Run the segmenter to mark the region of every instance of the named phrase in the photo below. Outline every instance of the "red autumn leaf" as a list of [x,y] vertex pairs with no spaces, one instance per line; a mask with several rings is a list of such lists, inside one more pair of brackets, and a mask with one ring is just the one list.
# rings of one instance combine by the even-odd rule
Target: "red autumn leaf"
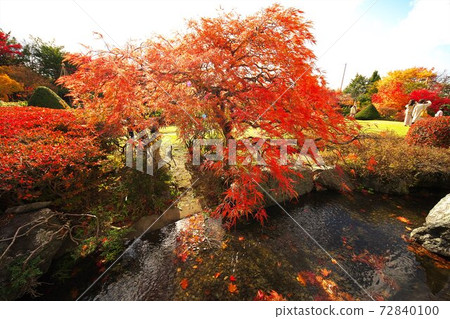
[[402,216],[399,216],[395,218],[400,221],[409,225],[413,224],[412,223],[410,220]]
[[320,271],[322,275],[322,276],[327,277],[331,272],[331,271],[324,268],[325,269],[321,269]]
[[375,168],[378,163],[373,156],[372,156],[367,163],[367,169],[370,171],[374,172],[375,170]]
[[266,296],[264,292],[262,290],[258,290],[256,295],[254,299],[256,301],[263,301],[265,300],[265,296]]
[[188,254],[185,252],[178,255],[178,256],[182,262],[186,262],[187,258],[188,258]]
[[286,299],[280,294],[274,290],[270,291],[269,294],[267,294],[263,291],[262,290],[258,290],[256,295],[254,299],[256,301],[285,301]]
[[222,273],[218,272],[214,275],[215,276],[213,277],[217,279],[221,274]]
[[180,285],[183,290],[184,290],[188,287],[189,283],[187,278],[183,278],[180,282]]
[[298,273],[296,279],[301,285],[306,286],[306,281],[301,274],[302,273]]
[[268,295],[266,300],[269,301],[285,301],[286,299],[280,294],[274,290],[272,290],[269,295]]
[[235,282],[236,280],[235,276],[232,275],[229,277],[230,281]]

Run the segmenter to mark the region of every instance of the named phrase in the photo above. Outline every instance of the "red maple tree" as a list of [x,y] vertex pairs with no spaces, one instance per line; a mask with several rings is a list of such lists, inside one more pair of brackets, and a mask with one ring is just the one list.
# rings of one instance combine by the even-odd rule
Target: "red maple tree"
[[21,54],[22,45],[18,43],[13,42],[9,39],[10,35],[9,33],[5,33],[1,31],[0,32],[0,65],[2,65],[4,61],[5,61],[17,55],[21,55],[22,53]]
[[148,121],[155,112],[162,112],[159,121],[165,125],[176,125],[179,129],[180,137],[189,144],[193,139],[211,137],[227,140],[237,139],[236,165],[228,165],[228,144],[225,143],[224,161],[215,162],[204,161],[201,167],[213,170],[222,177],[227,188],[224,194],[224,200],[215,211],[233,223],[242,216],[253,216],[262,222],[266,217],[263,192],[257,183],[263,183],[272,177],[277,183],[277,190],[295,195],[292,178],[297,173],[292,164],[284,165],[279,161],[281,147],[265,143],[261,148],[267,166],[259,166],[254,160],[244,161],[249,155],[242,140],[246,136],[252,136],[252,143],[258,142],[261,136],[273,139],[289,138],[297,141],[298,147],[288,148],[290,154],[298,153],[306,138],[314,138],[319,145],[344,141],[355,133],[346,120],[335,108],[336,101],[314,64],[316,58],[310,47],[315,41],[310,31],[311,23],[305,20],[301,10],[274,5],[256,14],[245,17],[232,13],[223,13],[215,18],[203,18],[197,21],[190,21],[185,34],[169,39],[158,36],[141,45],[68,56],[69,62],[78,66],[76,73],[59,79],[70,91],[75,103],[82,105],[90,116],[118,129],[125,120]]
[[442,91],[440,86],[436,86],[435,88],[431,89],[421,89],[413,91],[410,95],[411,99],[418,101],[422,99],[428,100],[432,102],[431,106],[429,108],[433,113],[437,112],[441,106],[446,105],[450,105],[450,98],[442,96]]

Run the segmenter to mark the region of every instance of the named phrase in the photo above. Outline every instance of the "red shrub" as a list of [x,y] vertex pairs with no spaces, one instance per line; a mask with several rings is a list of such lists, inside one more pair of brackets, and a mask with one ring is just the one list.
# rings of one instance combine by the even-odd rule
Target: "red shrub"
[[406,137],[407,143],[414,145],[425,145],[441,147],[450,147],[450,117],[445,116],[443,117],[433,118],[428,118],[422,119],[412,125]]
[[57,197],[62,197],[66,194],[80,190],[91,174],[102,154],[93,130],[79,121],[71,111],[29,107],[2,107],[0,111],[0,196],[2,206],[15,204],[25,200],[36,199],[53,199]]

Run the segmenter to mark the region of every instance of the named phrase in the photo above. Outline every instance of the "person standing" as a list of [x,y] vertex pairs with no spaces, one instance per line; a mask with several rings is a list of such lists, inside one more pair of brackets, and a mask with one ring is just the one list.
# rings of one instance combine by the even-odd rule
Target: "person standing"
[[407,126],[411,126],[412,120],[412,114],[414,107],[414,106],[416,103],[417,102],[413,99],[409,101],[409,103],[404,107],[406,108],[405,112],[404,125]]
[[435,117],[442,117],[444,115],[443,112],[443,107],[441,106],[439,110],[436,112]]
[[421,99],[415,106],[412,113],[412,123],[414,123],[421,119],[425,114],[427,109],[432,103],[431,101],[427,101],[423,99]]
[[350,117],[354,118],[356,114],[357,110],[356,104],[356,100],[350,109]]

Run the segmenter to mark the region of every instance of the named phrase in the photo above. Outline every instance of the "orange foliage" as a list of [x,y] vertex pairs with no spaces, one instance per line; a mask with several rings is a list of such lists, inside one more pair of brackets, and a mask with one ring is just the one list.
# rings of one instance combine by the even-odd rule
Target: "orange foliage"
[[301,273],[298,273],[296,279],[301,285],[306,286],[306,281],[303,277]]
[[237,286],[235,284],[231,283],[229,283],[228,287],[228,291],[233,294],[233,293],[237,293],[238,291]]
[[402,216],[399,216],[395,218],[400,221],[409,225],[413,224],[412,223],[410,220]]
[[274,290],[272,290],[267,294],[263,291],[258,289],[256,297],[253,299],[256,301],[285,301],[286,299],[280,294]]
[[404,107],[408,102],[410,98],[410,93],[417,89],[428,88],[432,83],[432,81],[436,76],[433,70],[418,67],[408,69],[391,71],[376,84],[378,92],[372,96],[372,101],[382,116],[389,116],[394,117],[398,114],[402,114]]
[[10,95],[17,92],[23,91],[23,86],[15,80],[11,79],[8,75],[4,74],[0,74],[0,99],[6,100],[7,102],[8,98],[8,95]]
[[187,288],[189,284],[189,283],[187,278],[183,278],[180,282],[180,285],[183,290],[187,289]]

